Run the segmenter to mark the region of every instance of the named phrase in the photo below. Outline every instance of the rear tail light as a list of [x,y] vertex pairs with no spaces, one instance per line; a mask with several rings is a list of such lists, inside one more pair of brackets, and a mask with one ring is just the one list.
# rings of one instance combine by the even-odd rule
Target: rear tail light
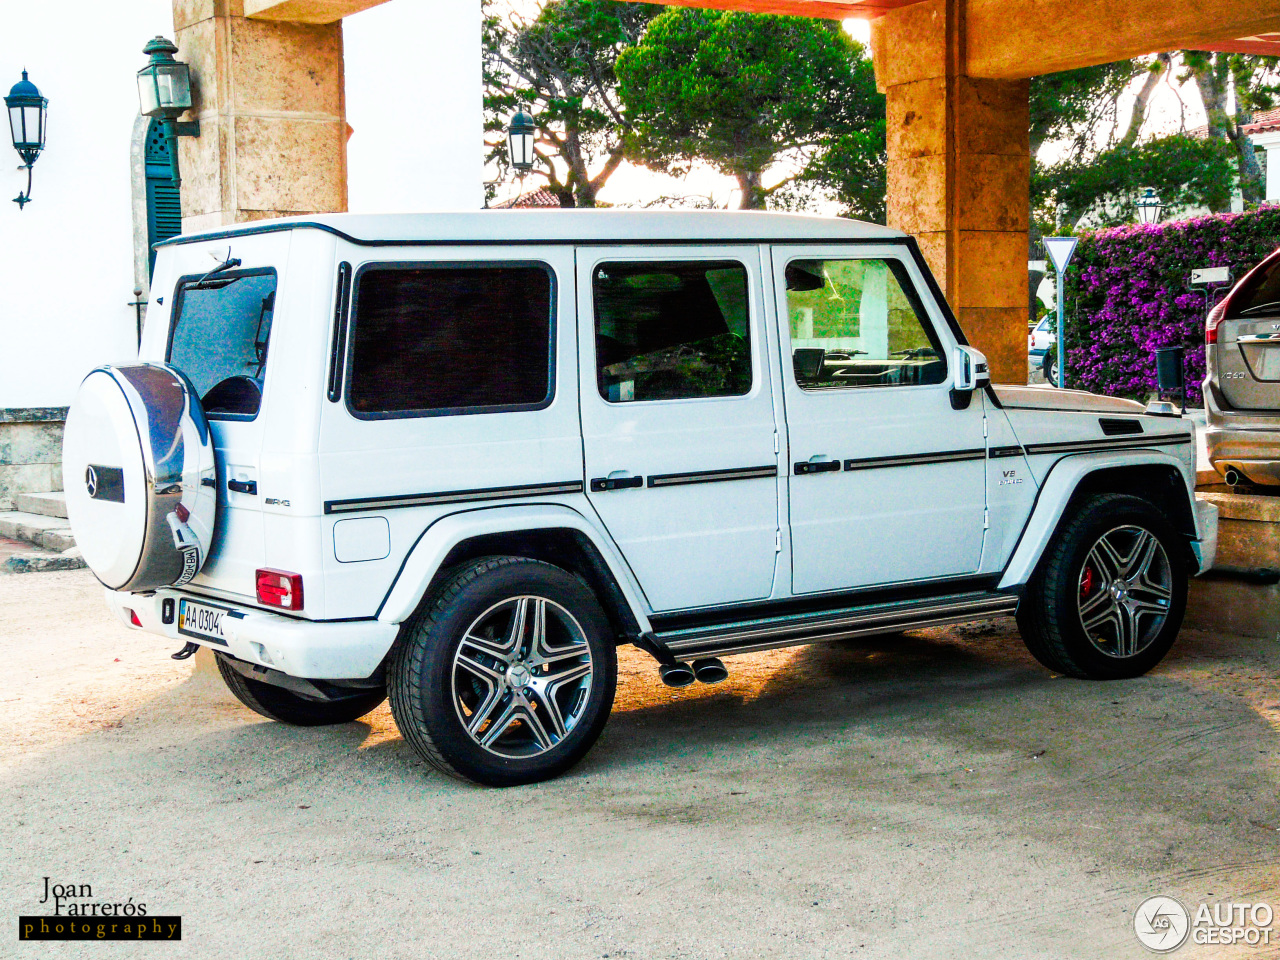
[[1218,327],[1225,315],[1227,307],[1228,297],[1211,310],[1207,317],[1205,334],[1206,344],[1216,344],[1218,340]]
[[258,601],[266,605],[291,610],[301,610],[303,606],[303,584],[301,575],[273,569],[257,569],[256,574],[256,585]]

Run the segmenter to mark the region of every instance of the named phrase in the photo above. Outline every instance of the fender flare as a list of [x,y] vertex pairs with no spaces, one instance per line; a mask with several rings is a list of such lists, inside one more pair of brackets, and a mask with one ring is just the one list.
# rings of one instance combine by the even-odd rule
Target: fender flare
[[458,544],[478,536],[555,529],[567,529],[583,534],[600,553],[641,631],[649,631],[651,627],[640,589],[620,553],[605,533],[572,508],[555,504],[534,504],[530,505],[488,507],[448,514],[434,521],[421,535],[407,556],[376,616],[381,623],[402,623],[415,611],[444,560]]
[[[1182,476],[1189,492],[1194,488],[1194,477],[1188,477],[1186,463],[1173,455],[1153,450],[1144,450],[1139,453],[1110,454],[1106,453],[1081,454],[1064,457],[1055,463],[1040,488],[1033,509],[996,589],[1017,589],[1028,582],[1056,529],[1071,498],[1081,483],[1089,475],[1105,469],[1141,466],[1170,467]],[[1189,493],[1193,517],[1195,508],[1193,495]]]

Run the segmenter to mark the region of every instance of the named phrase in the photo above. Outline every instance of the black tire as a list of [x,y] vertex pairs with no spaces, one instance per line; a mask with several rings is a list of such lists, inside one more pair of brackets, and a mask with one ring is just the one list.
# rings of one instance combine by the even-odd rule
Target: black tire
[[[415,618],[404,626],[391,657],[388,684],[392,714],[403,736],[429,763],[448,775],[490,786],[511,786],[538,782],[558,776],[579,762],[603,731],[613,703],[617,676],[616,643],[607,618],[591,588],[576,576],[550,564],[526,558],[492,557],[474,561],[455,571],[424,602]],[[542,691],[512,683],[474,680],[475,700],[467,704],[466,669],[455,662],[466,632],[520,602],[520,598],[539,598],[568,613],[581,634],[574,633],[572,649],[584,648],[575,662],[589,671],[569,694],[573,699],[572,722],[560,722],[565,732],[526,746],[530,755],[499,755],[505,749],[503,729],[517,736],[523,728],[536,740],[533,725],[517,716],[504,728],[502,704],[514,704],[520,694],[542,733],[548,732],[549,708],[558,722],[565,718],[560,702],[549,707]],[[464,709],[481,724],[474,737],[463,722]],[[498,741],[486,748],[476,739],[496,729]],[[489,725],[482,715],[493,694]],[[558,686],[548,686],[552,700],[561,696]],[[522,630],[516,648],[527,641]],[[526,658],[517,652],[512,658],[521,662]]]
[[1057,387],[1057,373],[1058,363],[1055,349],[1051,348],[1046,352],[1042,368],[1047,383],[1052,386]]
[[[1185,542],[1161,511],[1145,499],[1121,494],[1098,494],[1085,499],[1055,534],[1025,590],[1017,612],[1018,625],[1028,649],[1038,661],[1052,671],[1077,678],[1103,680],[1132,678],[1146,673],[1162,660],[1176,639],[1185,613],[1187,582]],[[1120,628],[1104,626],[1102,640],[1090,639],[1081,605],[1088,605],[1086,589],[1109,590],[1106,573],[1098,575],[1095,588],[1091,553],[1102,537],[1130,537],[1136,555],[1139,535],[1129,530],[1145,531],[1155,538],[1164,556],[1151,552],[1161,580],[1167,580],[1168,596],[1162,621],[1150,610],[1128,620],[1131,651],[1124,649],[1123,641],[1116,640],[1116,651],[1102,649],[1111,646],[1106,631]],[[1125,582],[1126,591],[1140,589]]]
[[232,667],[224,654],[214,652],[218,670],[227,686],[235,697],[248,708],[269,719],[297,726],[319,726],[341,724],[351,722],[369,713],[386,699],[386,692],[381,690],[357,694],[349,698],[333,701],[310,700],[277,686],[245,677]]

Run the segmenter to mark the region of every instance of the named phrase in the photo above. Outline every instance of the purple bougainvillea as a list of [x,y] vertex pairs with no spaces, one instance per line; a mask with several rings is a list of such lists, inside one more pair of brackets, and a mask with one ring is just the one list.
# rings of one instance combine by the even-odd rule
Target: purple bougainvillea
[[1201,404],[1200,382],[1205,376],[1204,293],[1189,284],[1193,268],[1228,266],[1237,280],[1280,245],[1280,205],[1247,213],[1209,216],[1157,225],[1139,225],[1082,234],[1067,276],[1065,333],[1068,386],[1105,394],[1144,400],[1156,389],[1154,349],[1181,344],[1185,346],[1190,403]]

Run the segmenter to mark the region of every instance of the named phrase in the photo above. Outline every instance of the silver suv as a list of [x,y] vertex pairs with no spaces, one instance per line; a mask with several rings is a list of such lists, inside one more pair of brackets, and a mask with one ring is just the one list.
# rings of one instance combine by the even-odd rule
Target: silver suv
[[1210,462],[1231,486],[1248,483],[1264,486],[1280,486],[1280,251],[1275,252],[1244,277],[1208,317],[1206,328],[1206,378],[1203,389],[1207,416],[1206,441]]

